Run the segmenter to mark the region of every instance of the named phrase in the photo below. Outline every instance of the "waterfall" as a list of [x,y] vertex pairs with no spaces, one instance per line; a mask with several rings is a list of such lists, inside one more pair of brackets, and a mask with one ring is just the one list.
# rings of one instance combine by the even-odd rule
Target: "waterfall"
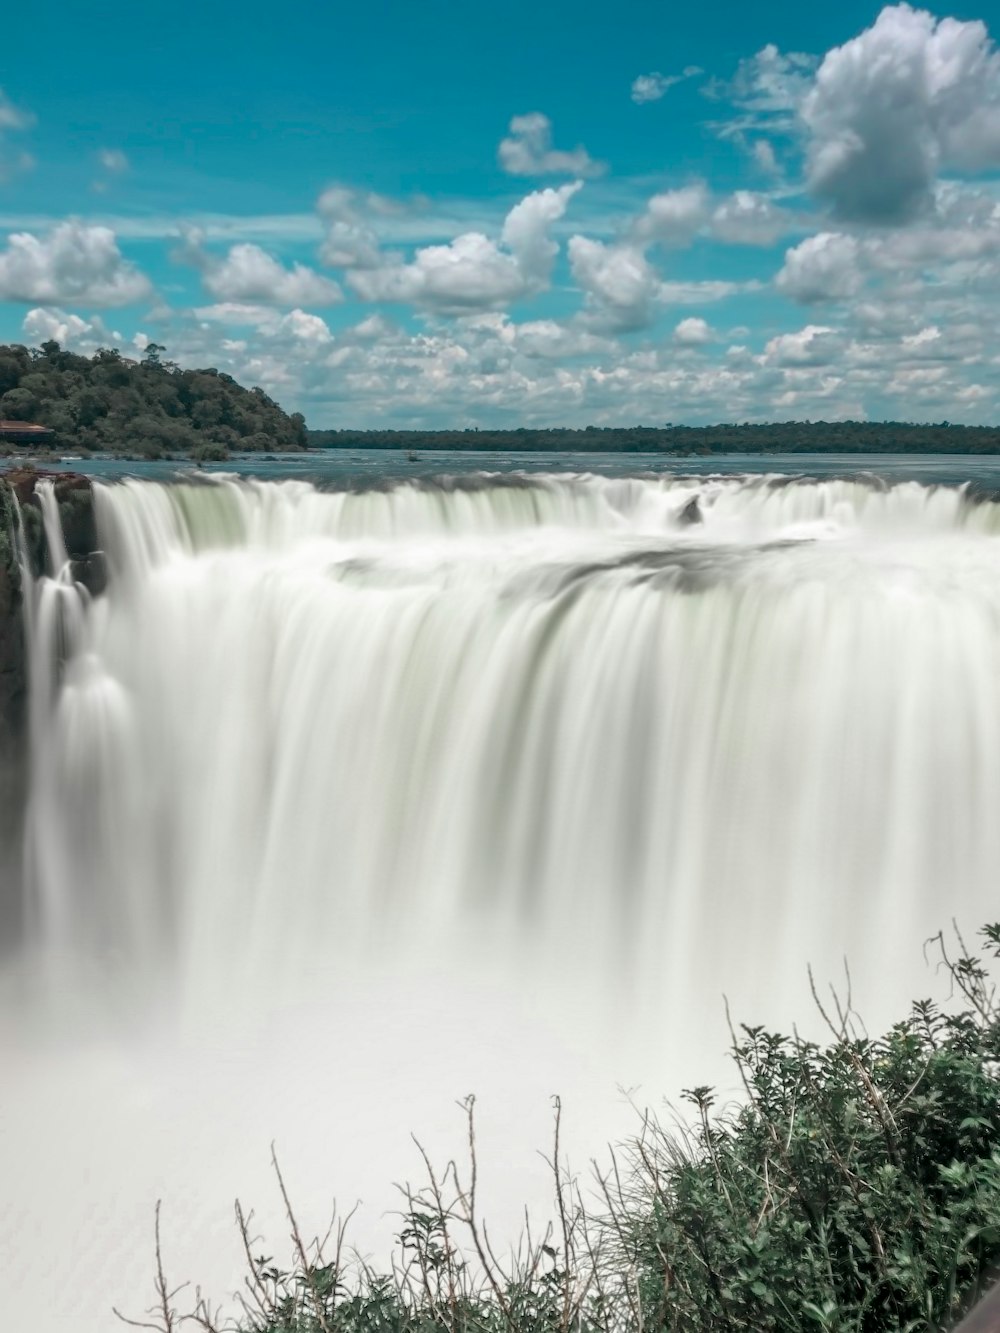
[[962,488],[778,478],[608,478],[468,476],[328,493],[302,482],[94,483],[94,502],[109,588],[93,599],[71,581],[52,493],[41,493],[53,569],[36,584],[31,624],[32,754],[25,959],[42,1010],[135,1017],[146,1006],[198,1029],[224,1003],[253,1016],[327,996],[325,1041],[364,1028],[367,1053],[348,1064],[358,1099],[381,1051],[418,1082],[406,1045],[452,1047],[460,1093],[477,1049],[510,1079],[559,1080],[560,1045],[600,1062],[613,1049],[628,1079],[632,1035],[640,1028],[648,1096],[716,1076],[723,991],[746,1021],[802,1022],[808,961],[827,979],[848,959],[860,1007],[877,1023],[932,985],[919,969],[921,940],[956,918],[968,932],[996,914],[1000,837],[1000,504]]
[[951,488],[804,482],[483,478],[326,494],[303,483],[95,486],[95,502],[112,588],[93,603],[68,583],[53,497],[42,495],[55,578],[43,581],[34,646],[35,692],[50,710],[37,735],[31,824],[39,945],[97,967],[177,980],[184,991],[300,969],[364,939],[422,947],[456,926],[509,940],[605,950],[633,978],[687,997],[732,949],[767,961],[838,950],[859,958],[914,915],[928,925],[988,911],[1000,852],[1000,777],[998,507]]

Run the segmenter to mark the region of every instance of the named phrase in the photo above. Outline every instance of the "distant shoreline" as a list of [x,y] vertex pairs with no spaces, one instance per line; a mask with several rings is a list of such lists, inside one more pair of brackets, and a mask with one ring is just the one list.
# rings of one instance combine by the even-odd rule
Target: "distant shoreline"
[[724,454],[1000,454],[1000,426],[960,426],[945,422],[933,424],[844,422],[840,423],[809,423],[790,422],[765,425],[740,425],[589,428],[431,431],[411,430],[307,430],[307,448],[325,450],[362,449],[406,452],[515,453],[643,453],[677,457],[709,457]]

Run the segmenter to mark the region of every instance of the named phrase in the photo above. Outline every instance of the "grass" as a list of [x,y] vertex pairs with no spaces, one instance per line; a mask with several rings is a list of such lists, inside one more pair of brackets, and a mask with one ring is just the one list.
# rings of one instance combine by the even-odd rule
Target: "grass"
[[464,1166],[451,1162],[439,1173],[426,1155],[424,1188],[405,1191],[396,1250],[375,1268],[348,1247],[350,1216],[334,1219],[326,1239],[305,1242],[275,1156],[272,1162],[289,1223],[292,1257],[284,1265],[256,1251],[251,1214],[235,1206],[248,1267],[234,1314],[222,1318],[198,1289],[169,1287],[156,1217],[156,1304],[146,1317],[122,1323],[166,1333],[192,1327],[208,1333],[622,1333],[720,1333],[738,1330],[843,1333],[912,1333],[949,1328],[990,1282],[1000,1261],[1000,1007],[989,969],[1000,956],[1000,925],[983,927],[979,952],[936,938],[942,998],[915,1002],[909,1014],[882,1036],[868,1037],[847,1000],[819,1006],[830,1031],[825,1045],[745,1026],[733,1031],[732,1054],[745,1094],[738,1105],[718,1110],[707,1086],[684,1093],[693,1111],[686,1124],[667,1127],[648,1117],[597,1178],[597,1204],[586,1206],[582,1190],[561,1165],[558,1101],[551,1158],[554,1222],[536,1237],[527,1229],[516,1254],[497,1255],[479,1211],[474,1102],[464,1104],[467,1138]]

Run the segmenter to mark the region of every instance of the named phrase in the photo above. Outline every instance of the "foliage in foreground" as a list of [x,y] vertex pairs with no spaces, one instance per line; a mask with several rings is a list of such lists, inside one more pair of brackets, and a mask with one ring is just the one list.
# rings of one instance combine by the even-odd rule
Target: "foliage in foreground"
[[[157,1214],[157,1306],[139,1326],[172,1333],[189,1324],[210,1333],[474,1333],[609,1333],[621,1329],[713,1333],[725,1330],[823,1330],[834,1333],[946,1329],[992,1279],[1000,1254],[1000,1007],[985,965],[963,946],[953,960],[938,940],[944,974],[952,982],[947,1009],[930,1000],[917,1002],[906,1020],[875,1040],[860,1032],[849,1006],[836,1008],[827,1046],[743,1027],[732,1052],[746,1093],[739,1107],[717,1116],[707,1087],[685,1093],[698,1114],[688,1129],[672,1133],[649,1119],[598,1179],[598,1205],[585,1208],[580,1188],[560,1167],[558,1102],[552,1160],[555,1221],[540,1239],[527,1234],[516,1256],[498,1259],[477,1209],[474,1108],[467,1102],[469,1162],[463,1173],[452,1163],[438,1176],[425,1156],[428,1184],[418,1193],[407,1191],[396,1253],[381,1273],[346,1249],[347,1219],[334,1223],[325,1243],[304,1244],[276,1159],[275,1168],[292,1231],[293,1261],[287,1269],[254,1252],[250,1218],[236,1205],[249,1269],[236,1317],[220,1320],[197,1291],[185,1315],[165,1280]],[[982,930],[986,956],[1000,959],[1000,925]]]

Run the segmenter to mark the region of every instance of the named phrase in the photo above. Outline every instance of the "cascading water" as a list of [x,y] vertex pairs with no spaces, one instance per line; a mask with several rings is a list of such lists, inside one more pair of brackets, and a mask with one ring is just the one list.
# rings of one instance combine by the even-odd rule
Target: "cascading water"
[[[860,1006],[878,1022],[921,989],[919,942],[956,916],[969,931],[995,914],[1000,798],[1000,506],[953,488],[832,481],[477,477],[327,494],[301,482],[94,485],[109,591],[91,600],[69,579],[53,496],[42,495],[54,574],[35,589],[32,621],[33,775],[27,834],[29,878],[19,997],[65,1032],[67,1005],[80,1017],[79,1050],[135,1032],[143,1011],[206,1043],[218,1116],[231,1087],[243,1112],[260,1094],[259,1046],[250,1073],[236,1073],[232,1028],[221,1037],[212,1017],[233,1008],[252,1031],[281,1014],[302,1031],[322,1012],[319,1043],[359,1107],[369,1108],[369,1083],[393,1101],[387,1124],[405,1137],[415,1083],[444,1103],[494,1074],[512,1100],[527,1089],[571,1092],[644,1076],[646,1097],[717,1074],[723,990],[747,1021],[802,1022],[809,960],[827,977],[848,957]],[[77,1150],[86,1153],[133,1096],[150,1113],[150,1039],[138,1038],[144,1057],[117,1064]],[[71,1042],[42,1074],[34,1064],[12,1121],[95,1076],[92,1054],[81,1071]],[[147,1153],[168,1202],[179,1170],[164,1129]],[[318,1099],[312,1038],[286,1071],[304,1099]],[[13,1129],[0,1140],[0,1160],[24,1151]],[[281,1128],[267,1119],[253,1153]],[[389,1172],[379,1153],[368,1182]],[[96,1319],[73,1333],[104,1333]],[[317,1114],[315,1138],[333,1135]]]

